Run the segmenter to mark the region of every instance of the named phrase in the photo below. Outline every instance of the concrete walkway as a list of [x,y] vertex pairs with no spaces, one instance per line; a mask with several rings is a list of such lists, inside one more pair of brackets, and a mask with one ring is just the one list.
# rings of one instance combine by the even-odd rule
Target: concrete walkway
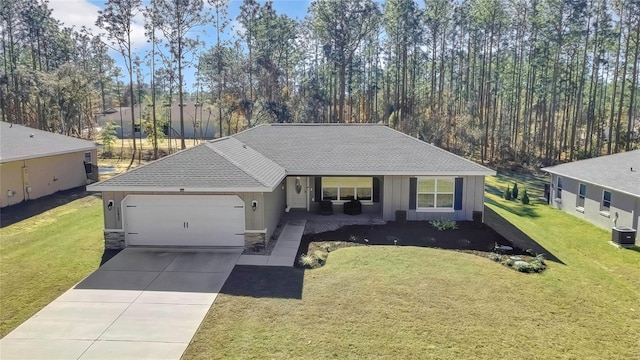
[[274,248],[269,256],[263,255],[241,255],[236,264],[241,265],[268,266],[285,266],[289,267],[293,266],[296,260],[296,256],[306,224],[306,220],[288,220],[278,238]]
[[239,258],[241,250],[225,252],[168,252],[129,248],[121,252],[80,283],[59,297],[13,331],[0,341],[0,359],[179,359],[187,347]]

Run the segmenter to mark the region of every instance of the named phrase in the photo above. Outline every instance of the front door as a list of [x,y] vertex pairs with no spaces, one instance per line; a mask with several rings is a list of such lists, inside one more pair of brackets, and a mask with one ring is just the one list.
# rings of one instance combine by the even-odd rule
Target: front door
[[287,204],[289,208],[300,208],[307,209],[307,197],[308,199],[307,190],[307,177],[297,177],[287,177]]

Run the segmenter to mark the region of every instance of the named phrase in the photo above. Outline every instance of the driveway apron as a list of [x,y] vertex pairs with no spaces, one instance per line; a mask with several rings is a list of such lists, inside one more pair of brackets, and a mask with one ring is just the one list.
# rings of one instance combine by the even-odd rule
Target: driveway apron
[[13,331],[0,341],[0,359],[179,359],[182,355],[214,301],[241,254],[241,250],[189,252],[170,251],[129,248],[121,252],[77,285],[63,294]]

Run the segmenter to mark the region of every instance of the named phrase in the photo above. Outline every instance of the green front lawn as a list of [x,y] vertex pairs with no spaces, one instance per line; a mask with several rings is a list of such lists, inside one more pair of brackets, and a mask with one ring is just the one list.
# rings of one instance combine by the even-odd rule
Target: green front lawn
[[[299,297],[293,296],[295,285],[287,285],[287,279],[255,280],[256,293],[237,291],[227,285],[217,299],[184,356],[185,359],[264,358],[407,358],[470,358],[485,359],[508,358],[542,359],[555,358],[590,359],[623,359],[640,358],[640,345],[637,338],[640,327],[640,253],[632,250],[619,250],[608,244],[610,234],[585,222],[539,203],[526,207],[516,202],[503,200],[490,189],[504,189],[511,177],[488,178],[488,199],[491,207],[504,216],[561,260],[563,264],[550,262],[547,271],[541,274],[521,274],[484,258],[469,254],[428,248],[381,246],[344,248],[331,253],[325,267],[305,271]],[[526,182],[532,200],[543,193],[532,187],[542,183],[541,179],[520,177]]]
[[103,222],[101,200],[94,196],[89,196],[55,208],[26,220],[0,229],[0,338],[5,335],[98,267],[103,253],[104,245],[102,234]]

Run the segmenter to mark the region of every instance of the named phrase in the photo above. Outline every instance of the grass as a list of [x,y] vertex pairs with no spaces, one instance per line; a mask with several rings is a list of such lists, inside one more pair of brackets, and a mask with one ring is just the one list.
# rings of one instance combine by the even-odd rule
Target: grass
[[94,196],[89,196],[58,207],[26,220],[0,229],[0,338],[4,336],[99,266],[104,247],[102,233],[103,224],[101,200]]
[[[247,358],[287,359],[292,358],[429,358],[623,359],[640,358],[640,348],[636,335],[640,325],[640,252],[616,249],[608,244],[609,233],[572,216],[538,203],[526,207],[518,202],[501,199],[500,194],[489,191],[487,196],[492,208],[562,260],[565,265],[549,261],[547,272],[532,275],[515,272],[487,259],[468,254],[428,248],[381,246],[344,248],[331,253],[324,267],[305,271],[299,297],[283,297],[274,292],[271,296],[234,295],[233,291],[223,289],[185,354],[184,359]],[[527,187],[532,199],[542,195],[539,178],[520,176],[520,191]],[[503,189],[514,178],[502,176],[487,179],[488,188]],[[275,283],[282,287],[282,281],[275,278]]]

